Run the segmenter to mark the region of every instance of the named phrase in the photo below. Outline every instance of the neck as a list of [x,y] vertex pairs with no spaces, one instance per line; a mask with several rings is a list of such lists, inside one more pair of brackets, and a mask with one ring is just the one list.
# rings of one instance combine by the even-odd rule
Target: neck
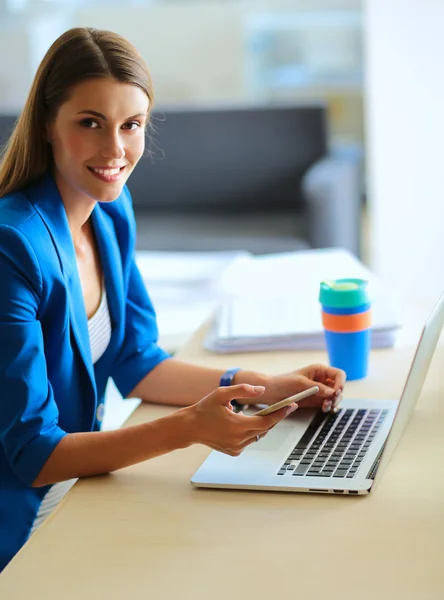
[[65,179],[61,177],[57,170],[55,170],[54,177],[64,205],[68,220],[70,230],[76,252],[80,253],[84,250],[85,244],[90,237],[91,227],[90,216],[96,204],[95,200],[73,188],[69,184]]

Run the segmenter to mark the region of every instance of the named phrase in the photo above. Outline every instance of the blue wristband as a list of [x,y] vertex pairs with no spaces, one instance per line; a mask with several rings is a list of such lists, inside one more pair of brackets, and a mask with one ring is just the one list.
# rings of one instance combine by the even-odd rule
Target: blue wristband
[[242,369],[238,367],[227,370],[224,374],[223,374],[220,380],[220,386],[230,386],[237,372],[241,370]]
[[[241,370],[241,368],[237,367],[228,370],[223,374],[220,380],[220,387],[226,386],[230,386],[232,383],[235,376],[237,372]],[[240,412],[244,406],[235,400],[231,400],[231,404],[233,407],[235,412]]]

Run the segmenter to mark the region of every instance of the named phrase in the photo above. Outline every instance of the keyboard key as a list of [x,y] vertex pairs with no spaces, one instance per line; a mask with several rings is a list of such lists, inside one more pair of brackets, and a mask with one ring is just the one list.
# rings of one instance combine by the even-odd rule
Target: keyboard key
[[345,477],[347,473],[347,470],[338,470],[334,473],[333,477]]
[[295,470],[293,474],[296,475],[303,475],[307,472],[308,468],[308,465],[306,465],[300,464]]

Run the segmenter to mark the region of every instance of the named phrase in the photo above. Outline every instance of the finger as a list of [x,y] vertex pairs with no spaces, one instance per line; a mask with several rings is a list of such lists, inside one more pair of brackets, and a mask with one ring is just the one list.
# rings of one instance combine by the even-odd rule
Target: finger
[[346,378],[346,373],[341,370],[337,370],[337,374],[336,381],[334,379],[330,378],[327,379],[327,383],[335,388],[335,395],[332,402],[331,410],[335,413],[339,411],[339,405],[343,398],[342,393]]
[[305,371],[305,376],[316,384],[319,382],[324,383],[328,386],[336,390],[343,389],[346,379],[346,374],[344,370],[318,363],[311,365]]
[[254,416],[246,417],[250,420],[251,431],[258,433],[263,433],[264,431],[269,429],[285,418],[293,412],[298,409],[298,404],[293,403],[288,406],[278,410],[268,415],[260,416]]
[[213,443],[210,447],[214,450],[215,450],[221,453],[230,455],[231,456],[236,456],[240,454],[240,448],[238,447],[234,447],[222,446],[214,444]]
[[332,368],[327,368],[327,374],[326,383],[333,388],[336,392],[341,391],[344,387],[346,380],[346,374],[344,370]]
[[261,434],[257,434],[252,437],[249,437],[243,444],[242,449],[243,449],[250,445],[259,441],[264,437],[265,437],[268,432],[267,430],[266,432],[265,432]]
[[[332,398],[336,392],[333,386],[327,385],[321,381],[317,379],[311,379],[305,376],[301,376],[301,383],[308,388],[311,387],[316,386],[320,389],[316,394],[305,399],[309,405],[312,405],[314,399],[319,399]],[[299,403],[302,405],[303,400]]]
[[254,386],[247,384],[240,384],[236,385],[219,387],[210,394],[210,396],[214,396],[215,400],[221,404],[228,406],[232,400],[240,398],[255,398],[261,396],[265,390],[265,386]]
[[333,412],[338,412],[339,408],[339,405],[343,398],[342,392],[336,396],[334,401],[333,402],[332,408]]
[[300,407],[302,408],[311,407],[309,408],[317,407],[321,407],[323,412],[330,412],[338,395],[341,393],[341,389],[337,391],[331,386],[323,383],[317,380],[312,380],[306,377],[302,377],[302,383],[308,387],[315,385],[319,386],[319,392],[315,395],[309,397],[299,402]]
[[239,449],[227,449],[223,450],[224,453],[229,455],[233,457],[239,456],[241,454],[242,450],[243,449],[237,448]]

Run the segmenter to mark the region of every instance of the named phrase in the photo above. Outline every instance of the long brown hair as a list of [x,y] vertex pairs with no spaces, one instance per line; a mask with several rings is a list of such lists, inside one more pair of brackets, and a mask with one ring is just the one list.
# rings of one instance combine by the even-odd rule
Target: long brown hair
[[144,61],[133,45],[121,36],[113,32],[91,28],[82,27],[71,29],[62,34],[50,47],[39,66],[25,104],[0,160],[0,198],[8,193],[22,189],[42,175],[52,165],[52,150],[46,138],[46,124],[55,117],[59,108],[69,97],[72,87],[86,79],[110,77],[120,82],[136,85],[148,95],[150,112],[153,107],[154,96],[150,74]]

